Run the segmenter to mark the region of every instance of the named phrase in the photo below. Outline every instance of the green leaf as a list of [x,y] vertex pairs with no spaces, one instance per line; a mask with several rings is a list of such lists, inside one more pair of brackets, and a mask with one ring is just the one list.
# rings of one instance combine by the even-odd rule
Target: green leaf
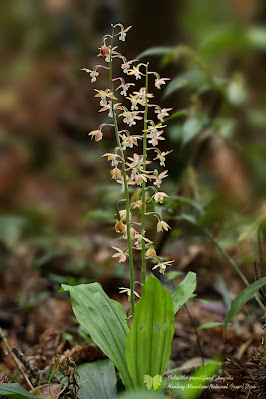
[[163,399],[164,395],[159,393],[152,391],[154,392],[145,391],[143,390],[139,391],[140,390],[127,394],[123,394],[118,397],[120,399]]
[[199,213],[202,213],[204,209],[203,205],[196,200],[195,200],[185,197],[177,195],[174,195],[170,197],[172,198],[170,199],[178,201],[181,204],[185,204],[190,205],[199,211]]
[[195,137],[202,129],[202,128],[208,124],[208,119],[205,115],[201,114],[199,115],[191,118],[186,121],[183,126],[183,135],[182,140],[184,146],[186,144]]
[[177,277],[183,274],[182,272],[178,271],[170,271],[166,273],[165,276],[165,277],[167,281],[171,281],[175,279]]
[[99,222],[100,222],[115,221],[114,214],[111,212],[106,211],[97,209],[87,212],[84,218],[84,224],[92,220],[96,220]]
[[223,330],[224,330],[224,339],[225,337],[226,329],[230,320],[236,316],[242,308],[247,301],[257,294],[258,291],[265,285],[266,285],[266,277],[264,277],[252,283],[249,287],[248,287],[243,290],[240,294],[236,296],[232,302],[231,307],[225,318]]
[[167,84],[167,86],[165,90],[163,98],[165,98],[170,95],[174,92],[186,86],[189,86],[194,89],[199,89],[199,87],[203,85],[206,81],[206,74],[200,70],[199,69],[195,69],[187,72],[185,72],[177,76]]
[[80,377],[78,382],[81,384],[81,388],[80,399],[110,399],[116,396],[116,375],[114,366],[112,362],[108,359],[103,359],[95,362],[82,364],[77,367],[77,371]]
[[196,278],[196,273],[190,271],[187,275],[179,285],[172,291],[171,295],[173,303],[174,309],[174,311],[175,315],[176,313],[184,303],[188,301],[195,290],[196,288],[197,283]]
[[132,387],[133,383],[127,367],[125,353],[125,341],[129,330],[126,323],[126,314],[121,304],[109,298],[98,283],[84,284],[76,286],[62,285],[62,289],[70,292],[72,306],[75,315],[78,321],[88,332],[92,339],[96,344],[108,357],[115,365],[121,374],[126,388]]
[[205,323],[201,325],[197,328],[197,331],[199,331],[203,329],[207,329],[222,325],[224,324],[220,322],[207,322],[209,323]]
[[179,393],[180,398],[187,399],[195,399],[199,397],[204,388],[204,386],[208,386],[211,381],[212,383],[211,377],[215,378],[220,367],[221,363],[218,359],[214,359],[208,363],[204,366],[200,368],[191,375],[187,380],[177,379],[177,381],[173,380],[174,381],[169,381],[168,388],[170,388],[170,384],[172,386],[171,391],[172,392],[174,391]]
[[158,56],[170,54],[174,52],[175,51],[175,47],[171,47],[157,46],[159,47],[154,47],[146,50],[141,53],[137,56],[137,59],[143,58],[144,57],[149,56],[160,55]]
[[168,118],[167,116],[167,121],[174,119],[176,119],[187,115],[188,114],[188,110],[184,109],[178,111],[171,113],[171,114]]
[[257,233],[257,232],[261,225],[263,225],[265,222],[266,220],[264,215],[263,217],[259,217],[250,225],[249,226],[246,231],[241,234],[238,239],[239,242],[241,243],[246,240],[250,238]]
[[153,378],[158,375],[163,376],[167,366],[171,350],[171,343],[174,332],[174,315],[172,299],[168,291],[163,288],[159,280],[151,274],[147,281],[143,287],[143,293],[135,308],[135,312],[133,321],[131,325],[131,330],[128,335],[126,341],[126,357],[129,370],[134,383],[135,387],[145,387],[144,376],[147,375]]
[[0,240],[3,241],[6,246],[11,247],[9,246],[14,246],[16,242],[20,239],[27,226],[27,220],[24,218],[20,216],[16,215],[4,215],[0,217]]
[[247,32],[247,37],[249,41],[254,47],[262,50],[266,50],[266,28],[261,26],[253,26],[255,27],[251,27]]
[[11,383],[12,384],[5,383],[1,383],[0,386],[0,395],[5,397],[17,399],[24,399],[29,398],[34,399],[38,399],[37,397],[33,395],[21,386],[19,384]]
[[193,226],[197,226],[197,221],[194,215],[190,214],[183,214],[180,216],[178,216],[174,219],[178,220],[185,221],[193,225]]
[[201,54],[204,56],[219,54],[226,52],[228,53],[229,51],[233,52],[242,53],[249,50],[250,44],[246,34],[244,30],[235,26],[228,26],[225,28],[215,29],[204,41],[201,46]]

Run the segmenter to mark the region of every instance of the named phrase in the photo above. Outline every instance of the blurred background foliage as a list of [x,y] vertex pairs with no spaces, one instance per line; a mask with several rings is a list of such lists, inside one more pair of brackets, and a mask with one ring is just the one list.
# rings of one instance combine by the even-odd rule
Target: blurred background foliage
[[[84,67],[93,67],[97,62],[97,54],[102,35],[109,32],[110,24],[118,22],[133,26],[122,51],[130,59],[140,56],[164,77],[173,79],[162,92],[161,106],[174,108],[166,133],[165,150],[174,149],[167,162],[170,178],[165,187],[171,198],[167,205],[166,219],[172,224],[171,246],[166,246],[166,236],[162,235],[157,241],[158,251],[169,253],[177,259],[176,268],[195,267],[197,272],[208,271],[210,260],[202,255],[202,247],[195,246],[208,243],[201,229],[207,229],[219,242],[223,248],[230,250],[238,264],[251,264],[257,255],[256,233],[265,215],[266,170],[265,166],[266,152],[266,85],[265,72],[266,50],[266,4],[264,0],[178,0],[171,0],[158,4],[153,1],[99,0],[14,0],[0,2],[0,121],[0,265],[2,288],[21,279],[27,270],[31,273],[35,270],[50,281],[38,285],[26,286],[27,294],[15,298],[20,303],[32,303],[33,291],[48,289],[58,282],[90,281],[96,278],[104,281],[111,277],[126,278],[127,270],[113,261],[110,245],[116,245],[113,223],[115,219],[115,204],[120,196],[120,188],[109,182],[109,167],[101,155],[115,146],[111,130],[100,144],[89,141],[87,134],[102,122],[88,76],[79,70]],[[19,266],[22,272],[10,276],[10,269]],[[239,244],[238,237],[245,232],[248,239]],[[192,265],[195,258],[199,266]],[[12,290],[10,300],[16,296]]]

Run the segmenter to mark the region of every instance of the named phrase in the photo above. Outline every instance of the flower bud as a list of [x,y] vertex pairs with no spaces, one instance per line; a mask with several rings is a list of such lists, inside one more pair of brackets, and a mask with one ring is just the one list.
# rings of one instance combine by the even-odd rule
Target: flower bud
[[115,225],[115,228],[116,232],[124,233],[122,232],[124,231],[126,226],[125,226],[121,220],[119,221],[117,221]]
[[102,56],[106,56],[109,55],[110,51],[110,50],[105,44],[103,45],[102,45],[100,49],[100,53]]
[[157,256],[156,252],[154,248],[149,248],[146,252],[146,254],[145,252],[146,257],[150,258],[155,261],[156,260],[156,256]]

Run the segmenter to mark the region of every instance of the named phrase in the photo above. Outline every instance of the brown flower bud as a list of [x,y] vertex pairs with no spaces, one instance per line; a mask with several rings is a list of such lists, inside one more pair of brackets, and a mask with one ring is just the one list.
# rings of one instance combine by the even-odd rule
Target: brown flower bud
[[100,53],[102,56],[106,56],[109,55],[110,51],[110,50],[105,44],[103,45],[102,45],[100,49]]
[[145,252],[146,257],[150,258],[155,261],[156,260],[156,256],[157,256],[156,252],[154,248],[149,248],[146,252],[146,254]]
[[121,220],[119,221],[117,221],[115,225],[115,228],[116,232],[124,233],[122,232],[124,231],[126,226],[125,226]]

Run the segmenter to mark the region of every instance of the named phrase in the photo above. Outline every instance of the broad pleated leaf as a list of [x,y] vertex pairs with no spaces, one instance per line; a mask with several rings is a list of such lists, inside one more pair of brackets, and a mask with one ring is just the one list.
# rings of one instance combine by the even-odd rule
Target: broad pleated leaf
[[151,274],[143,288],[143,293],[135,308],[135,312],[133,321],[131,325],[131,330],[128,335],[126,341],[126,357],[129,370],[134,383],[135,387],[145,387],[144,378],[145,374],[151,377],[158,375],[164,376],[170,355],[172,338],[174,333],[174,316],[173,303],[170,294],[162,286],[159,280]]
[[26,398],[35,399],[39,399],[21,386],[19,384],[13,383],[7,384],[9,383],[1,383],[0,386],[0,396],[17,399],[28,399]]
[[182,282],[172,291],[171,295],[174,307],[174,311],[175,315],[176,313],[184,303],[188,301],[192,295],[196,288],[196,273],[192,272],[189,272]]
[[229,321],[232,319],[237,315],[247,301],[257,294],[261,287],[262,288],[265,284],[266,286],[266,277],[264,277],[252,283],[249,287],[248,287],[243,290],[240,294],[236,296],[232,302],[231,307],[225,318],[224,323],[223,329],[224,333],[224,338]]
[[78,382],[81,384],[80,399],[113,399],[116,395],[116,375],[114,366],[112,362],[108,359],[104,359],[95,362],[82,364],[77,367],[77,371],[80,377]]
[[100,284],[96,283],[91,284],[83,284],[76,286],[62,285],[62,289],[70,292],[72,307],[78,321],[88,332],[92,339],[96,344],[108,357],[115,365],[121,374],[125,385],[129,389],[133,384],[127,367],[125,353],[125,341],[129,330],[126,323],[126,314],[121,304],[109,298],[103,290]]

